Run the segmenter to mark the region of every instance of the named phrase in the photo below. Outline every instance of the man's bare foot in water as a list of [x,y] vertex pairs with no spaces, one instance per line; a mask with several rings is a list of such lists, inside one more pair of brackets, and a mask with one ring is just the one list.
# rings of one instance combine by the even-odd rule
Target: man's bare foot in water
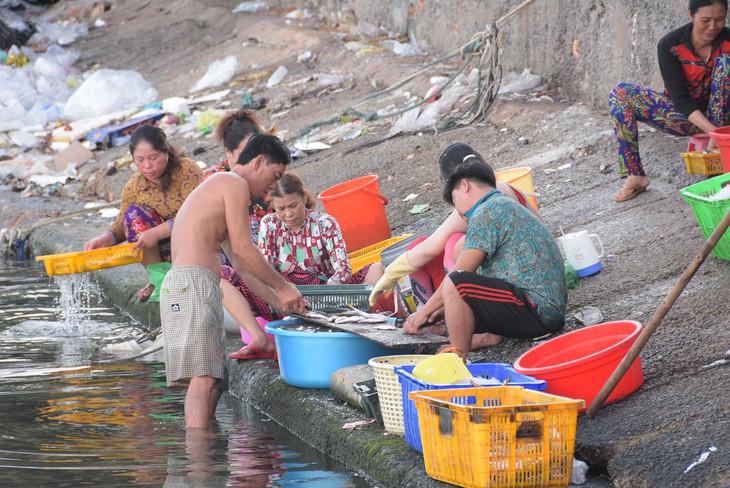
[[490,347],[499,344],[503,341],[503,337],[495,334],[487,333],[483,333],[479,334],[473,334],[471,342],[471,352],[481,348]]

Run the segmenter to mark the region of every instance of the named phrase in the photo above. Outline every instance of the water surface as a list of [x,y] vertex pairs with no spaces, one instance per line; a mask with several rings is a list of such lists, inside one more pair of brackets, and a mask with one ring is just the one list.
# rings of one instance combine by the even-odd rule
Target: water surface
[[185,393],[166,389],[164,367],[157,356],[135,361],[122,361],[127,351],[108,352],[108,344],[134,344],[147,330],[106,302],[86,274],[55,281],[47,277],[39,265],[0,260],[0,405],[0,470],[3,486],[181,486],[240,487],[297,486],[343,488],[372,486],[369,482],[299,441],[269,419],[234,397],[224,394],[217,411],[217,430],[209,435],[186,435],[182,407]]

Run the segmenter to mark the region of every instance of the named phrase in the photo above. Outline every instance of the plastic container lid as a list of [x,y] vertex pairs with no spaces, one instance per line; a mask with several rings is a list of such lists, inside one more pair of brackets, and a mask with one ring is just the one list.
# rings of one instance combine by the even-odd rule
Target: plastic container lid
[[414,377],[429,383],[438,384],[453,384],[463,380],[472,378],[472,374],[467,368],[460,357],[452,353],[438,354],[422,361],[415,366],[412,372]]

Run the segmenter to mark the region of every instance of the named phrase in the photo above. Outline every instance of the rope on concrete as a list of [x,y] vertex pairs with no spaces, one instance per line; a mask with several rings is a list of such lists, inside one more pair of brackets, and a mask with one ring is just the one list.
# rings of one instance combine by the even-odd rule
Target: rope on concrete
[[[424,105],[432,97],[436,97],[443,93],[454,80],[471,66],[476,68],[478,76],[476,92],[474,101],[464,113],[457,117],[449,117],[441,121],[440,130],[460,125],[467,125],[484,119],[488,110],[496,98],[501,80],[501,66],[499,62],[502,28],[535,0],[526,0],[491,25],[487,25],[484,30],[473,35],[470,41],[449,53],[427,64],[421,69],[389,87],[368,95],[331,118],[315,122],[304,127],[286,141],[297,140],[319,127],[336,124],[341,121],[354,117],[369,121],[395,117]],[[356,109],[367,102],[392,92],[425,73],[432,67],[458,56],[465,60],[440,88],[432,95],[402,109],[386,113],[371,112],[366,113]]]

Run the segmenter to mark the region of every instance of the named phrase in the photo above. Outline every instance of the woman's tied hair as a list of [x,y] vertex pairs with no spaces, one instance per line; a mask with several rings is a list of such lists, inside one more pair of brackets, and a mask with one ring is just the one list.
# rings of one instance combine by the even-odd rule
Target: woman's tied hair
[[444,151],[439,159],[439,164],[442,180],[444,185],[443,192],[444,199],[448,204],[453,204],[452,191],[461,180],[465,178],[471,178],[485,183],[496,188],[496,178],[493,170],[483,159],[481,155],[470,146],[463,143],[455,143],[450,146]]
[[713,5],[714,4],[720,4],[724,6],[727,12],[728,6],[728,0],[690,0],[688,7],[691,15],[694,16],[698,11],[701,8]]
[[303,198],[305,206],[308,210],[313,210],[316,206],[316,201],[310,192],[305,189],[303,182],[299,176],[295,173],[287,172],[279,179],[274,189],[270,193],[270,197],[284,197],[288,195],[295,194]]
[[463,158],[462,162],[466,162],[469,158],[474,158],[478,157],[474,154],[469,154]]
[[227,114],[221,119],[215,132],[215,138],[222,142],[225,148],[232,152],[236,150],[244,139],[254,134],[263,132],[261,124],[257,117],[251,112],[245,109],[241,109],[236,112],[231,112]]

